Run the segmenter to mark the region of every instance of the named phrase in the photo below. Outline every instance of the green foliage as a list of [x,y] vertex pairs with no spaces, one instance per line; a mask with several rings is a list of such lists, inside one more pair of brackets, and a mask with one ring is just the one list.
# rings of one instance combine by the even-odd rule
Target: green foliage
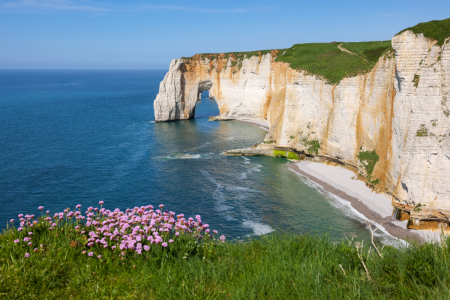
[[367,73],[372,69],[373,65],[360,57],[341,51],[338,47],[339,43],[312,43],[308,44],[295,44],[290,48],[286,49],[284,54],[280,51],[276,59],[278,61],[289,63],[291,68],[304,70],[311,74],[320,76],[327,80],[330,83],[334,84],[339,82],[345,77],[350,77],[355,76],[361,73]]
[[415,74],[413,79],[412,82],[413,82],[415,87],[417,88],[420,80],[420,75]]
[[264,141],[261,143],[268,144],[276,143],[276,139],[275,141],[271,140],[267,141]]
[[358,42],[342,43],[342,47],[363,57],[367,60],[372,64],[376,64],[381,56],[385,53],[391,50],[393,51],[391,41],[365,42]]
[[421,124],[419,130],[417,130],[416,135],[417,136],[421,137],[426,136],[428,136],[428,131],[425,125],[426,124]]
[[[62,239],[44,240],[44,251],[33,252],[28,259],[18,255],[9,231],[0,236],[0,292],[2,299],[162,299],[447,299],[450,292],[450,273],[449,240],[444,240],[442,244],[427,244],[398,249],[390,246],[378,247],[383,257],[378,256],[366,243],[357,250],[353,241],[336,242],[325,236],[272,234],[242,242],[225,243],[217,247],[206,258],[201,251],[188,254],[163,251],[130,256],[122,260],[116,255],[108,255],[105,249],[102,259],[82,255],[83,247],[71,247],[69,242]],[[368,277],[361,260],[366,266],[371,278]]]
[[307,151],[307,152],[311,154],[314,153],[317,155],[318,155],[318,151],[320,148],[320,144],[318,140],[314,140],[310,141],[305,141],[304,143],[308,146]]
[[418,24],[412,27],[403,30],[396,35],[403,33],[403,32],[410,30],[417,34],[423,33],[425,37],[427,37],[437,41],[437,45],[442,46],[446,38],[450,37],[450,18],[442,20],[435,20]]
[[298,154],[294,152],[290,151],[274,150],[273,151],[273,155],[276,157],[280,157],[289,159],[300,160],[301,158],[300,154]]
[[366,171],[368,181],[373,184],[375,185],[379,183],[379,179],[372,180],[372,174],[376,163],[378,162],[379,158],[375,151],[360,151],[357,157],[363,165]]
[[273,150],[273,155],[276,157],[282,157],[286,158],[286,151],[278,150]]
[[423,204],[419,203],[414,207],[413,211],[417,212],[422,210],[421,207],[427,206],[425,205],[421,205]]

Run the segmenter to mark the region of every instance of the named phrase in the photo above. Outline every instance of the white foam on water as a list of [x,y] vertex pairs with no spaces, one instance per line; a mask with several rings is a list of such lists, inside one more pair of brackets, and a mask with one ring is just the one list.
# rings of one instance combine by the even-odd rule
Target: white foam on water
[[149,121],[149,123],[155,123],[155,121]]
[[268,132],[269,130],[268,129],[264,127],[258,126],[260,128]]
[[202,148],[210,144],[209,142],[204,143],[206,144],[197,147],[191,148],[193,149],[197,149]]
[[172,154],[164,158],[169,159],[173,159],[171,160],[180,159],[199,159],[205,156],[204,154],[191,154],[185,153],[187,154],[181,153],[177,153],[179,154]]
[[326,198],[330,200],[330,204],[344,212],[346,216],[356,220],[364,224],[370,223],[378,228],[381,233],[377,233],[373,234],[377,237],[379,237],[384,244],[393,246],[397,248],[410,245],[406,241],[397,238],[388,233],[386,229],[381,225],[372,221],[367,218],[353,207],[350,202],[339,197],[327,191],[319,184],[311,180],[306,176],[299,173],[291,169],[295,173],[302,178],[304,183],[313,188],[317,190]]
[[237,178],[243,180],[243,179],[247,179],[248,177],[246,172],[242,172],[244,173],[241,173],[241,175],[237,176]]
[[236,186],[230,185],[226,184],[228,185],[225,185],[225,189],[229,191],[242,191],[247,192],[260,193],[260,191],[251,189],[249,188]]
[[244,160],[244,164],[250,164],[250,159],[245,157],[246,156],[241,156],[245,161]]
[[242,220],[244,221],[242,224],[243,227],[253,229],[253,234],[256,235],[262,235],[267,234],[274,231],[274,229],[270,226],[266,224],[263,224],[259,222],[255,222],[250,220]]

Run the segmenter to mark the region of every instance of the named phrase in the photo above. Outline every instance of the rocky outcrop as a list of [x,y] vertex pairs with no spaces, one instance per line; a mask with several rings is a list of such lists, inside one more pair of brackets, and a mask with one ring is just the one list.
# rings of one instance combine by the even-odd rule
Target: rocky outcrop
[[[268,145],[287,148],[297,152],[341,162],[358,173],[361,179],[378,191],[391,195],[393,206],[411,215],[411,228],[445,228],[450,221],[450,87],[450,43],[439,46],[432,40],[411,31],[406,31],[391,40],[395,53],[390,52],[382,56],[370,72],[353,77],[344,78],[337,84],[330,84],[324,79],[301,70],[293,70],[288,63],[274,61],[277,51],[263,55],[247,57],[237,64],[222,55],[213,58],[199,55],[189,59],[172,60],[169,71],[160,86],[160,91],[154,103],[156,121],[166,121],[193,118],[199,93],[208,89],[212,98],[216,99],[220,112],[218,119],[235,119],[239,118],[268,120],[270,127],[264,142]],[[255,149],[247,154],[269,153],[265,145],[261,150]]]

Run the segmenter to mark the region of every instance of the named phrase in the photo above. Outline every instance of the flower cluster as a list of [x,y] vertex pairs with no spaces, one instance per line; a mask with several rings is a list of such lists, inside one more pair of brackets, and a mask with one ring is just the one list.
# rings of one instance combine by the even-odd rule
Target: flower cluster
[[[94,256],[93,249],[99,248],[120,251],[122,256],[131,251],[141,255],[143,251],[148,251],[153,247],[159,247],[166,248],[180,239],[188,237],[197,240],[205,240],[216,241],[217,230],[210,231],[209,225],[202,222],[200,215],[186,219],[183,214],[176,215],[173,211],[163,211],[164,205],[159,205],[159,209],[154,210],[152,205],[137,207],[123,211],[119,209],[109,210],[102,207],[104,202],[100,201],[100,208],[88,207],[84,215],[81,211],[81,204],[75,207],[79,210],[72,211],[68,208],[62,212],[56,213],[51,217],[48,210],[44,216],[42,205],[38,208],[43,215],[35,220],[35,215],[28,215],[19,214],[20,225],[17,229],[18,233],[23,231],[21,239],[14,239],[15,245],[22,241],[31,247],[33,243],[33,230],[39,226],[44,228],[58,236],[58,232],[69,226],[88,251],[88,256]],[[221,235],[219,241],[225,242],[225,236]],[[28,251],[25,256],[30,257]],[[39,251],[35,247],[34,252]],[[97,255],[98,259],[103,256]]]

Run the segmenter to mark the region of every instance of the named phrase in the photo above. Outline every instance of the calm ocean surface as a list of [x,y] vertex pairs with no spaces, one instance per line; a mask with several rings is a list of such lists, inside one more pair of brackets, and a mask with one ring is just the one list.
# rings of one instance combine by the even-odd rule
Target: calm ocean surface
[[[333,239],[341,240],[344,235],[368,238],[369,234],[357,215],[340,199],[323,191],[312,183],[287,169],[287,160],[263,157],[237,157],[220,155],[226,150],[247,147],[262,140],[267,132],[256,126],[235,121],[221,122],[209,122],[207,117],[219,114],[216,102],[205,97],[197,104],[195,120],[164,123],[154,123],[153,102],[166,71],[10,71],[0,70],[0,205],[0,225],[5,229],[7,221],[21,213],[39,214],[37,207],[41,205],[53,213],[82,203],[83,207],[96,206],[101,199],[108,209],[164,204],[167,209],[190,216],[201,215],[204,222],[228,237],[241,238],[279,231],[318,234],[328,232]],[[393,241],[389,236],[381,235],[384,241]]]

